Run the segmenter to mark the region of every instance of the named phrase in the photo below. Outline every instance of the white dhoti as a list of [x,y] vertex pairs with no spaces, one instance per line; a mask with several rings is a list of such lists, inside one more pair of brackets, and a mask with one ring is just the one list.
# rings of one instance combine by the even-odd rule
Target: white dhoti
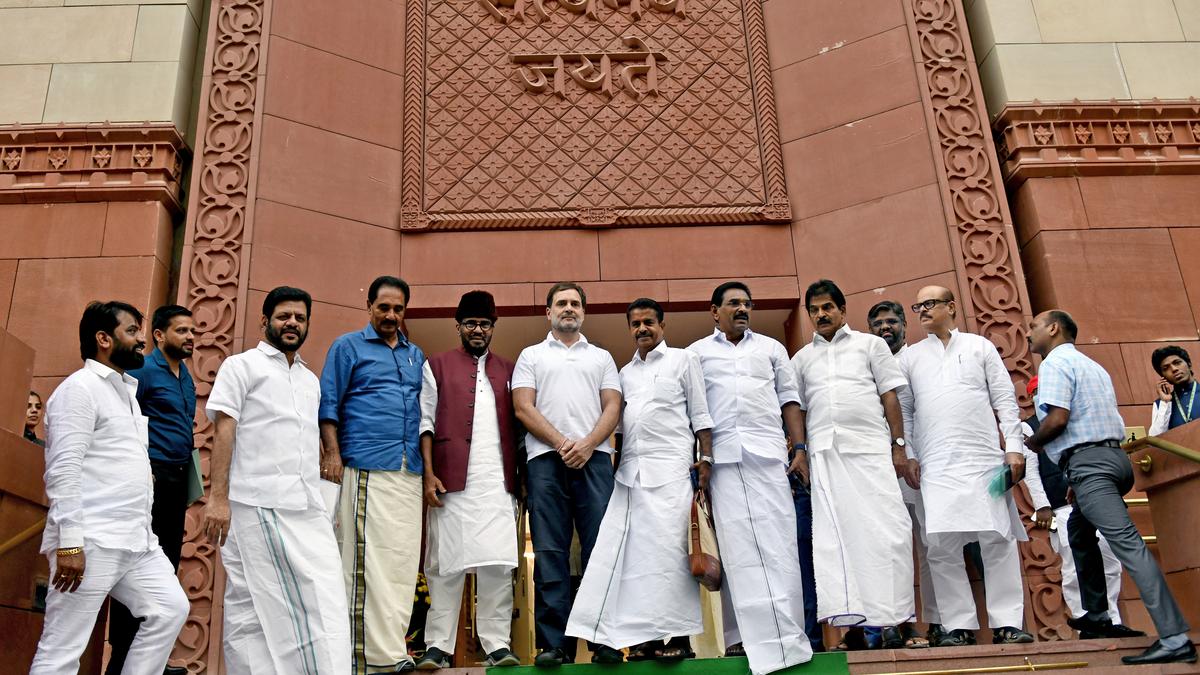
[[912,619],[914,615],[911,521],[904,506],[890,457],[879,453],[847,453],[832,449],[809,453],[813,501],[813,555],[817,592],[819,620],[838,626],[894,626]]
[[420,541],[422,525],[423,481],[421,476],[405,471],[367,470],[345,467],[339,504],[338,531],[345,591],[351,616],[351,640],[353,651],[353,673],[394,672],[403,662],[410,661],[406,641],[420,561]]
[[[1073,509],[1072,505],[1068,504],[1054,510],[1057,526],[1057,530],[1051,534],[1050,540],[1052,547],[1061,557],[1062,588],[1064,599],[1073,618],[1081,618],[1086,612],[1082,605],[1079,582],[1067,530],[1067,524]],[[1098,534],[1098,543],[1104,564],[1105,577],[1108,599],[1108,615],[1114,624],[1121,624],[1121,619],[1118,604],[1123,576],[1121,565],[1105,539]]]
[[929,624],[941,624],[928,557],[928,545],[924,522],[925,518],[923,502],[920,491],[911,489],[902,479],[898,483],[912,523],[914,550],[918,572],[920,606],[919,611],[920,620]]
[[737,622],[726,622],[725,645],[741,642],[745,649],[753,675],[760,675],[812,660],[812,648],[804,632],[803,586],[799,563],[794,502],[784,463],[778,459],[768,459],[743,451],[741,462],[714,465],[710,484],[714,521],[723,567],[722,600]]
[[598,538],[573,604],[565,634],[618,649],[646,642],[703,633],[703,625],[698,582],[691,576],[687,553],[691,502],[694,494],[687,477],[654,487],[632,487],[616,482],[598,534]]
[[[492,425],[478,424],[468,463],[466,483],[463,491],[441,495],[443,506],[428,509],[425,569],[431,604],[426,618],[425,639],[427,645],[451,654],[455,651],[458,622],[466,572],[474,571],[476,578],[476,633],[486,654],[510,646],[513,591],[511,571],[517,566],[518,549],[515,502],[505,488],[501,451],[493,420]],[[477,409],[490,411],[494,420],[495,404],[482,400],[482,390],[477,395]]]
[[[189,604],[170,563],[158,545],[149,551],[137,552],[102,548],[86,544],[84,579],[75,593],[63,593],[51,586],[47,596],[43,630],[30,671],[31,675],[75,675],[79,670],[79,661],[89,642],[100,608],[109,595],[126,606],[134,617],[144,617],[126,658],[123,675],[160,675],[165,667],[178,635],[188,616]],[[50,579],[55,578],[57,557],[52,551],[48,556],[50,563]]]
[[941,622],[946,630],[975,629],[979,627],[976,609],[965,567],[962,549],[968,543],[978,540],[985,569],[984,582],[989,628],[1022,627],[1024,620],[1024,597],[1018,542],[1028,539],[1010,490],[996,498],[988,492],[989,484],[998,469],[1002,455],[996,454],[994,466],[978,453],[961,457],[959,466],[946,466],[952,455],[944,455],[929,463],[929,470],[923,472],[921,491],[924,502],[928,552]]
[[231,502],[230,530],[220,554],[227,578],[224,603],[224,656],[226,672],[235,675],[257,675],[261,673],[291,673],[340,675],[351,672],[350,636],[345,591],[332,527],[325,509],[311,506],[303,511],[254,507]]

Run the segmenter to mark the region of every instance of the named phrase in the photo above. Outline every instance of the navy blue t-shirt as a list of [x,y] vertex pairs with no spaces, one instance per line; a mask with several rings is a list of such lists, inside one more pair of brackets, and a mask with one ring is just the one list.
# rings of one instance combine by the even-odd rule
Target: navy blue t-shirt
[[148,355],[142,368],[127,372],[138,381],[137,398],[143,414],[149,418],[149,457],[153,461],[171,464],[184,464],[190,461],[194,443],[193,430],[196,402],[195,385],[185,363],[181,362],[179,378],[172,373],[160,349],[156,349]]

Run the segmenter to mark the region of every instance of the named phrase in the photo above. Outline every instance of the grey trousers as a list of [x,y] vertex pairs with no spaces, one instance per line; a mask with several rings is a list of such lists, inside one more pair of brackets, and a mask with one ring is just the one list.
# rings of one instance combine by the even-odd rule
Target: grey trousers
[[1083,608],[1090,613],[1103,614],[1108,611],[1103,557],[1098,544],[1097,531],[1107,540],[1114,554],[1133,579],[1160,636],[1169,636],[1188,631],[1189,627],[1168,587],[1163,574],[1130,518],[1123,497],[1133,486],[1134,480],[1131,463],[1123,450],[1115,447],[1099,446],[1077,450],[1070,458],[1064,474],[1074,493],[1076,507],[1069,518],[1068,533],[1080,586]]

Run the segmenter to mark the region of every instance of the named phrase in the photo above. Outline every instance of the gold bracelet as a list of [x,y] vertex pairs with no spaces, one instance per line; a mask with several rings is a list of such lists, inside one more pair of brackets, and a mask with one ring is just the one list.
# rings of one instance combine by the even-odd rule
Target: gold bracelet
[[71,556],[79,554],[83,552],[83,547],[74,547],[72,548],[58,549],[55,554],[59,557],[64,557]]

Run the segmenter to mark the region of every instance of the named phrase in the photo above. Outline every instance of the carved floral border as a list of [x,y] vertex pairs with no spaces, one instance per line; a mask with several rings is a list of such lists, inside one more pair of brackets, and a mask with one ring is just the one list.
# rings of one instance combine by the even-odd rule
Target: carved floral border
[[762,0],[742,0],[753,95],[760,140],[764,185],[767,203],[755,206],[645,208],[615,208],[605,207],[557,210],[437,213],[426,212],[424,202],[424,130],[426,58],[425,45],[427,5],[432,0],[406,0],[404,90],[402,113],[401,231],[553,228],[792,222],[792,210],[788,200],[783,158],[767,44]]
[[[904,0],[905,10],[939,182],[943,195],[943,204],[969,329],[988,338],[997,346],[1011,376],[1023,408],[1030,406],[1025,386],[1035,370],[1026,339],[1030,308],[1000,166],[989,127],[977,66],[974,61],[962,0]],[[1031,541],[1021,546],[1023,575],[1027,581],[1026,626],[1044,639],[1060,639],[1073,635],[1066,622],[1058,562],[1044,531],[1034,531],[1027,521]],[[1017,493],[1022,512],[1031,512],[1031,506],[1023,493]]]
[[[248,280],[243,272],[248,250],[257,178],[257,154],[261,132],[261,96],[272,0],[212,0],[198,123],[178,302],[193,311],[198,333],[191,366],[197,389],[196,446],[200,447],[206,483],[213,428],[202,411],[221,361],[239,347]],[[180,573],[192,610],[173,651],[172,662],[183,660],[191,673],[222,673],[222,618],[224,575],[217,550],[202,537],[203,500],[188,509]]]

